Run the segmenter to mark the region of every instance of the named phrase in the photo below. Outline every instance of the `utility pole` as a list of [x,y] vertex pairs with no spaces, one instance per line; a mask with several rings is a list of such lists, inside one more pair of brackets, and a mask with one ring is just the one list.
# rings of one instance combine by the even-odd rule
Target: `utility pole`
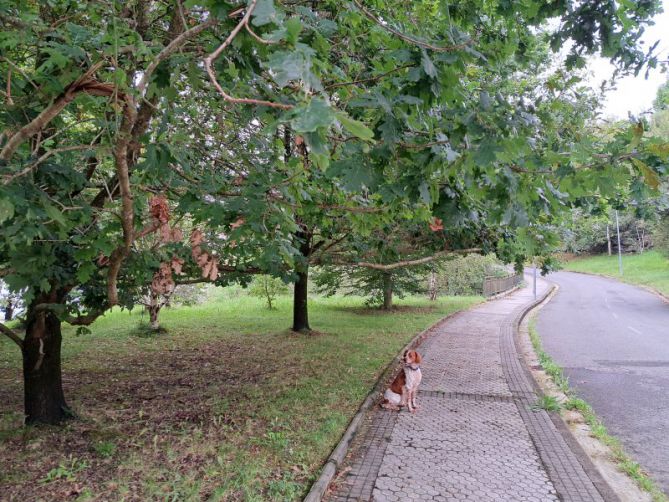
[[612,254],[611,241],[609,229],[609,225],[607,222],[606,229],[606,237],[607,241],[608,255],[611,256]]
[[616,218],[617,238],[618,250],[619,272],[619,273],[622,277],[623,273],[622,257],[621,250],[621,243],[619,225],[618,212],[617,208],[615,212]]
[[534,298],[536,301],[537,295],[537,270],[536,261],[534,261],[533,282],[533,290]]

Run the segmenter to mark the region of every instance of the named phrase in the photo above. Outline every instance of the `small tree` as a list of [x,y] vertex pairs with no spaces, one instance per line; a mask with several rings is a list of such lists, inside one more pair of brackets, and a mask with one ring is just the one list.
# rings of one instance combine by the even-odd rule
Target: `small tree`
[[346,295],[367,296],[366,304],[376,306],[390,311],[393,307],[393,298],[396,294],[400,299],[409,294],[421,294],[425,292],[425,277],[428,271],[426,266],[401,268],[390,271],[377,270],[363,267],[329,266],[322,268],[315,273],[314,280],[319,292],[329,296],[339,293]]
[[266,300],[267,308],[271,310],[275,309],[274,303],[277,295],[287,293],[289,290],[288,286],[279,278],[274,277],[267,275],[261,275],[254,278],[249,287],[249,295],[258,298],[263,298]]

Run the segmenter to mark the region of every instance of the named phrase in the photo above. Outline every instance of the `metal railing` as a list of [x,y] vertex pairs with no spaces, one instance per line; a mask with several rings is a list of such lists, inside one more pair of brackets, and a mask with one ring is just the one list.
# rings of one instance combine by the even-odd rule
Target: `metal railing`
[[485,277],[483,283],[483,295],[487,297],[506,291],[520,284],[522,278],[522,274],[513,274],[505,277]]

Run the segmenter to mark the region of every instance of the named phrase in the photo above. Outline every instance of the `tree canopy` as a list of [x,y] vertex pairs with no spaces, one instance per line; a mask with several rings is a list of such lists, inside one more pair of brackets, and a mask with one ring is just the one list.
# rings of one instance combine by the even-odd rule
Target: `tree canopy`
[[[133,306],[138,284],[169,288],[175,281],[243,281],[247,272],[267,272],[306,285],[309,261],[315,257],[327,264],[340,242],[365,241],[390,225],[406,222],[426,235],[426,245],[407,259],[472,247],[498,251],[507,261],[541,253],[546,248],[551,218],[564,207],[569,196],[609,191],[620,178],[634,178],[653,186],[668,154],[666,144],[647,139],[636,123],[604,143],[592,138],[587,127],[597,106],[581,82],[579,70],[588,54],[599,53],[613,61],[621,72],[639,72],[643,66],[657,64],[652,51],[639,44],[640,33],[659,8],[657,2],[433,1],[306,2],[197,0],[106,2],[0,0],[0,76],[3,104],[0,120],[0,275],[13,290],[25,291],[28,325],[24,340],[6,326],[2,328],[24,351],[25,377],[43,404],[27,409],[28,420],[58,421],[66,407],[59,376],[54,384],[45,373],[59,356],[61,320],[86,325],[113,305]],[[553,53],[565,44],[571,48],[563,65]],[[553,31],[546,26],[548,20],[560,21]]]

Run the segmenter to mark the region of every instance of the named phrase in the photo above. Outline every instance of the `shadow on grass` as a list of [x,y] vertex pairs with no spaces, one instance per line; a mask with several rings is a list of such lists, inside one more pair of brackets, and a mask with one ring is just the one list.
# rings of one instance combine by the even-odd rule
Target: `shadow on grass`
[[357,306],[332,306],[328,308],[332,310],[344,312],[362,316],[379,316],[397,314],[408,314],[412,313],[419,314],[427,314],[435,312],[437,310],[436,306],[421,306],[397,305],[388,310],[384,309],[381,307]]

